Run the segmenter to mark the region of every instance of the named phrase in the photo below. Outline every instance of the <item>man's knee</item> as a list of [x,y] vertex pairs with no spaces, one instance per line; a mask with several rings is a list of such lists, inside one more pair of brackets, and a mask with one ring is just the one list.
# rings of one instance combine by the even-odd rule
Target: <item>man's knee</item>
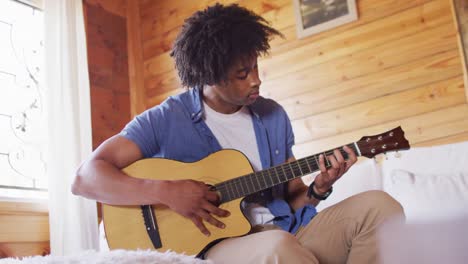
[[298,243],[297,239],[291,234],[285,231],[281,230],[273,230],[269,231],[266,232],[269,232],[269,238],[267,242],[266,240],[266,251],[273,252],[278,252],[293,246],[296,246]]
[[368,210],[376,211],[381,215],[386,218],[393,217],[404,217],[404,211],[402,205],[396,200],[386,192],[378,190],[374,190],[370,191],[367,191],[360,194],[361,198],[366,202],[363,203],[368,205]]

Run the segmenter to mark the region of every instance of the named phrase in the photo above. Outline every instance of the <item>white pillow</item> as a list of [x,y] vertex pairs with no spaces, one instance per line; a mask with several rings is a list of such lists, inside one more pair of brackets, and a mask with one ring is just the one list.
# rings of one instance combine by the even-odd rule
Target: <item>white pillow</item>
[[401,203],[405,211],[408,222],[416,222],[442,220],[459,218],[468,214],[468,172],[462,172],[447,174],[435,174],[417,173],[405,170],[396,169],[392,171],[389,177],[384,180],[384,190]]
[[393,153],[389,153],[382,164],[382,174],[384,179],[388,177],[394,170],[399,169],[420,173],[429,174],[452,174],[462,172],[468,173],[468,141],[465,142],[428,147],[416,147],[409,150],[400,152],[396,155]]

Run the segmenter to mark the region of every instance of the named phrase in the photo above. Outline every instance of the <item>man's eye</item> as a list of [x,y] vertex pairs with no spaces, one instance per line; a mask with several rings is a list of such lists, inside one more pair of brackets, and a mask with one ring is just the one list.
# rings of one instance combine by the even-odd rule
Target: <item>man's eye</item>
[[248,74],[247,70],[246,72],[244,72],[241,74],[237,76],[237,78],[243,80],[247,78]]

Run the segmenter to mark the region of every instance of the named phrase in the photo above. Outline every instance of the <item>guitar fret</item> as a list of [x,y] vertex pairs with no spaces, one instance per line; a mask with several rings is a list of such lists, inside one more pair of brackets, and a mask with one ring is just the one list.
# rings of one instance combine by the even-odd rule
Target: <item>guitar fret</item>
[[303,172],[304,170],[305,174],[308,174],[312,172],[312,171],[309,165],[308,164],[307,160],[305,158],[303,163],[302,167],[303,165]]
[[242,197],[244,192],[244,187],[243,189],[242,181],[239,177],[237,180],[237,186],[239,194],[239,197]]
[[265,182],[266,182],[268,187],[274,186],[273,185],[273,180],[268,172],[268,170],[263,171],[264,174],[266,174]]
[[232,191],[232,190],[229,185],[224,185],[224,188],[225,192],[221,192],[223,196],[223,200],[231,200],[232,198],[230,191]]
[[278,171],[278,167],[274,167],[273,169],[275,172],[280,182],[282,183],[286,181],[284,178],[284,175]]
[[284,169],[284,165],[282,165],[280,166],[282,170],[284,175],[285,175],[286,179],[286,180],[290,180],[290,177],[289,179],[288,175]]
[[245,177],[241,177],[243,178],[240,178],[243,184],[244,187],[245,185],[245,189],[243,194],[241,195],[243,196],[249,193],[250,193],[249,185],[246,180]]
[[[275,185],[280,183],[280,181],[277,175],[276,174],[276,179],[274,176],[273,178],[272,168],[268,169],[268,176],[269,174],[271,181],[272,179],[272,185]],[[275,181],[276,180],[278,181]]]
[[234,188],[235,186],[236,193],[236,197],[241,197],[239,190],[237,181],[239,180],[235,179],[233,181]]
[[280,176],[277,171],[276,168],[277,167],[273,167],[272,169],[274,173],[275,174],[277,179],[278,179],[279,183],[283,182],[280,177]]
[[218,186],[216,190],[220,193],[220,200],[222,201],[229,200],[230,198],[227,192],[228,190],[226,188],[222,188],[226,186],[222,185],[219,185],[221,186]]
[[[228,198],[226,199],[231,200],[234,198],[234,194],[231,187],[227,186],[226,189],[226,195]],[[232,192],[232,196],[231,194]]]
[[319,161],[317,157],[317,155],[313,155],[314,158],[318,168],[320,168],[319,165]]
[[326,165],[326,167],[329,167],[330,165],[329,161],[326,154],[325,153],[321,153],[325,156],[324,157]]
[[264,183],[260,186],[262,186],[262,189],[268,188],[266,187],[268,186],[264,176],[263,173],[263,171],[261,171],[260,173],[259,171],[259,175],[261,176],[260,180]]
[[313,171],[310,166],[309,162],[308,162],[307,158],[305,158],[305,162],[308,167],[310,172],[308,173],[312,173]]
[[253,175],[255,179],[255,181],[256,181],[258,185],[257,186],[258,191],[259,190],[263,189],[259,181],[256,173],[253,174],[255,175]]
[[296,175],[295,174],[291,164],[294,162],[290,162],[292,163],[288,163],[289,165],[290,170],[293,177],[294,179]]
[[302,173],[299,168],[299,165],[296,161],[294,164],[294,169],[293,173],[294,171],[294,176],[297,177],[302,175]]
[[252,178],[251,179],[252,175],[253,174],[250,174],[246,176],[250,181],[251,185],[249,186],[253,188],[253,189],[251,193],[256,192],[254,191],[258,190],[255,185]]
[[300,163],[299,162],[297,163],[300,171],[301,175],[304,175],[303,171],[302,171]]

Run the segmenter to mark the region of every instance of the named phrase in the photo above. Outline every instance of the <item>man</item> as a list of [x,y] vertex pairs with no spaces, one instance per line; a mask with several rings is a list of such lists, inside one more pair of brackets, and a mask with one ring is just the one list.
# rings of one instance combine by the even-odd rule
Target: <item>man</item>
[[[105,203],[121,205],[164,204],[176,212],[190,219],[200,231],[209,236],[208,224],[224,229],[223,218],[230,214],[215,205],[219,197],[202,182],[190,180],[149,180],[132,178],[123,173],[121,169],[142,158],[161,157],[187,162],[197,161],[216,151],[226,148],[238,149],[246,155],[256,171],[294,160],[291,149],[295,141],[290,122],[283,108],[273,101],[259,96],[260,80],[258,74],[257,57],[266,53],[269,49],[268,39],[281,33],[268,26],[265,20],[252,12],[236,5],[224,6],[217,4],[195,14],[186,20],[171,52],[183,85],[190,88],[184,93],[170,98],[160,105],[148,110],[129,123],[122,132],[105,141],[79,169],[72,189],[73,193]],[[382,192],[368,192],[348,199],[316,215],[315,206],[331,193],[333,183],[341,177],[358,159],[351,148],[343,148],[349,158],[346,162],[340,151],[336,150],[328,157],[320,156],[320,173],[309,189],[299,178],[248,197],[242,205],[244,212],[256,231],[244,237],[226,239],[209,250],[205,257],[219,263],[374,263],[377,259],[375,233],[377,226],[391,216],[402,214],[401,206],[394,200]],[[331,165],[328,170],[325,165],[325,157]]]

